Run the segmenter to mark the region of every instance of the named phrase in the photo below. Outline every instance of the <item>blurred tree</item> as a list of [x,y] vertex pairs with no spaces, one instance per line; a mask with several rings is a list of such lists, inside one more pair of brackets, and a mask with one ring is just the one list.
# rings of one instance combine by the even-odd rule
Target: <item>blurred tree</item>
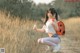
[[62,18],[64,18],[76,16],[80,16],[80,2],[67,2],[64,0],[56,0],[52,2],[51,1],[51,5],[53,3],[54,4],[53,7],[56,8],[57,11]]
[[0,2],[0,9],[2,10],[6,10],[10,12],[12,14],[16,16],[25,17],[30,15],[31,7],[31,3],[32,5],[31,1],[25,0],[23,0],[23,2],[22,4],[22,0],[21,1],[19,0],[4,0]]

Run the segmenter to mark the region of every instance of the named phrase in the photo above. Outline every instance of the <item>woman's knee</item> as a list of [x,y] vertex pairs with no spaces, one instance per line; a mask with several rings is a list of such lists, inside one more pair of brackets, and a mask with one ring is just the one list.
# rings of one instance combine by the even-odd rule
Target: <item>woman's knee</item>
[[40,43],[41,43],[41,39],[43,38],[39,38],[37,42]]
[[43,38],[39,38],[38,41],[38,43],[44,43],[44,39]]
[[60,39],[56,39],[54,42],[57,44],[61,43],[60,42]]

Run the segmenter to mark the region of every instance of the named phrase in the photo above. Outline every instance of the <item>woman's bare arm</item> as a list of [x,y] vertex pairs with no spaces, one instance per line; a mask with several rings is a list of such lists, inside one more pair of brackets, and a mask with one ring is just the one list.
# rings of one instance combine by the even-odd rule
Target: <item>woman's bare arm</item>
[[45,31],[43,27],[40,29],[35,26],[32,28],[36,31],[41,32],[45,32]]
[[45,32],[45,30],[44,29],[40,29],[36,28],[35,30],[39,32]]

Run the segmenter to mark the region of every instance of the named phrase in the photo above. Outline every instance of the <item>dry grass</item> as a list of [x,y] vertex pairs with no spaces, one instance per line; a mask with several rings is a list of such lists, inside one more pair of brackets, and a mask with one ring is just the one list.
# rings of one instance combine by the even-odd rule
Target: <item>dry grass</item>
[[[43,45],[38,44],[37,41],[38,38],[44,37],[47,35],[42,33],[37,32],[36,34],[36,32],[32,30],[33,24],[36,22],[34,20],[26,20],[28,19],[24,20],[20,20],[19,18],[11,19],[10,20],[11,16],[10,15],[6,16],[6,14],[2,12],[0,12],[0,48],[5,48],[6,49],[6,53],[46,53],[44,51],[45,47],[44,49]],[[80,30],[79,27],[80,29],[80,18],[79,17],[77,18],[72,18],[65,20],[62,21],[65,23],[66,27],[66,32],[65,36],[71,38],[75,38],[73,39],[77,38],[75,39],[80,39],[80,32],[79,34]],[[40,22],[37,22],[40,26],[41,25]],[[39,25],[38,27],[40,27]]]
[[[66,20],[63,20],[65,24],[66,27],[66,35],[71,38],[72,37],[73,40],[75,36],[75,39],[77,40],[77,39],[80,39],[80,29],[79,28],[80,28],[80,17],[76,17],[77,18],[74,17]],[[71,37],[70,36],[71,36]]]
[[35,53],[40,51],[36,51],[34,50],[38,49],[39,45],[38,47],[37,40],[38,38],[42,36],[40,35],[44,35],[39,33],[34,33],[36,32],[32,30],[32,28],[35,22],[34,20],[26,20],[28,19],[24,20],[21,20],[17,17],[14,19],[11,18],[11,16],[6,16],[6,14],[2,12],[0,12],[0,48],[5,48],[6,49],[6,53]]

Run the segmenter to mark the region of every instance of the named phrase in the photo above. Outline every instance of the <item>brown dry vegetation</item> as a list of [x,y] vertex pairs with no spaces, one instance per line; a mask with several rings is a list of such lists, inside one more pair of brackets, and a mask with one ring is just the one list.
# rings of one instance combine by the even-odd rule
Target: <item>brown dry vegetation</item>
[[[37,39],[42,37],[46,37],[47,35],[43,33],[33,31],[32,28],[35,22],[34,20],[27,20],[29,19],[24,20],[20,20],[20,19],[15,17],[13,20],[10,15],[6,16],[6,14],[2,12],[0,12],[0,48],[5,48],[5,52],[8,53],[46,53],[45,50],[46,50],[46,46],[44,45],[39,44],[37,43]],[[66,33],[64,37],[61,37],[62,43],[61,41],[62,50],[61,48],[61,53],[72,53],[70,52],[75,53],[80,53],[80,28],[79,30],[80,26],[80,17],[75,17],[77,18],[74,17],[69,19],[63,20],[64,24],[65,22],[66,29]],[[37,24],[39,24],[38,27],[41,27],[41,23],[37,21]]]

